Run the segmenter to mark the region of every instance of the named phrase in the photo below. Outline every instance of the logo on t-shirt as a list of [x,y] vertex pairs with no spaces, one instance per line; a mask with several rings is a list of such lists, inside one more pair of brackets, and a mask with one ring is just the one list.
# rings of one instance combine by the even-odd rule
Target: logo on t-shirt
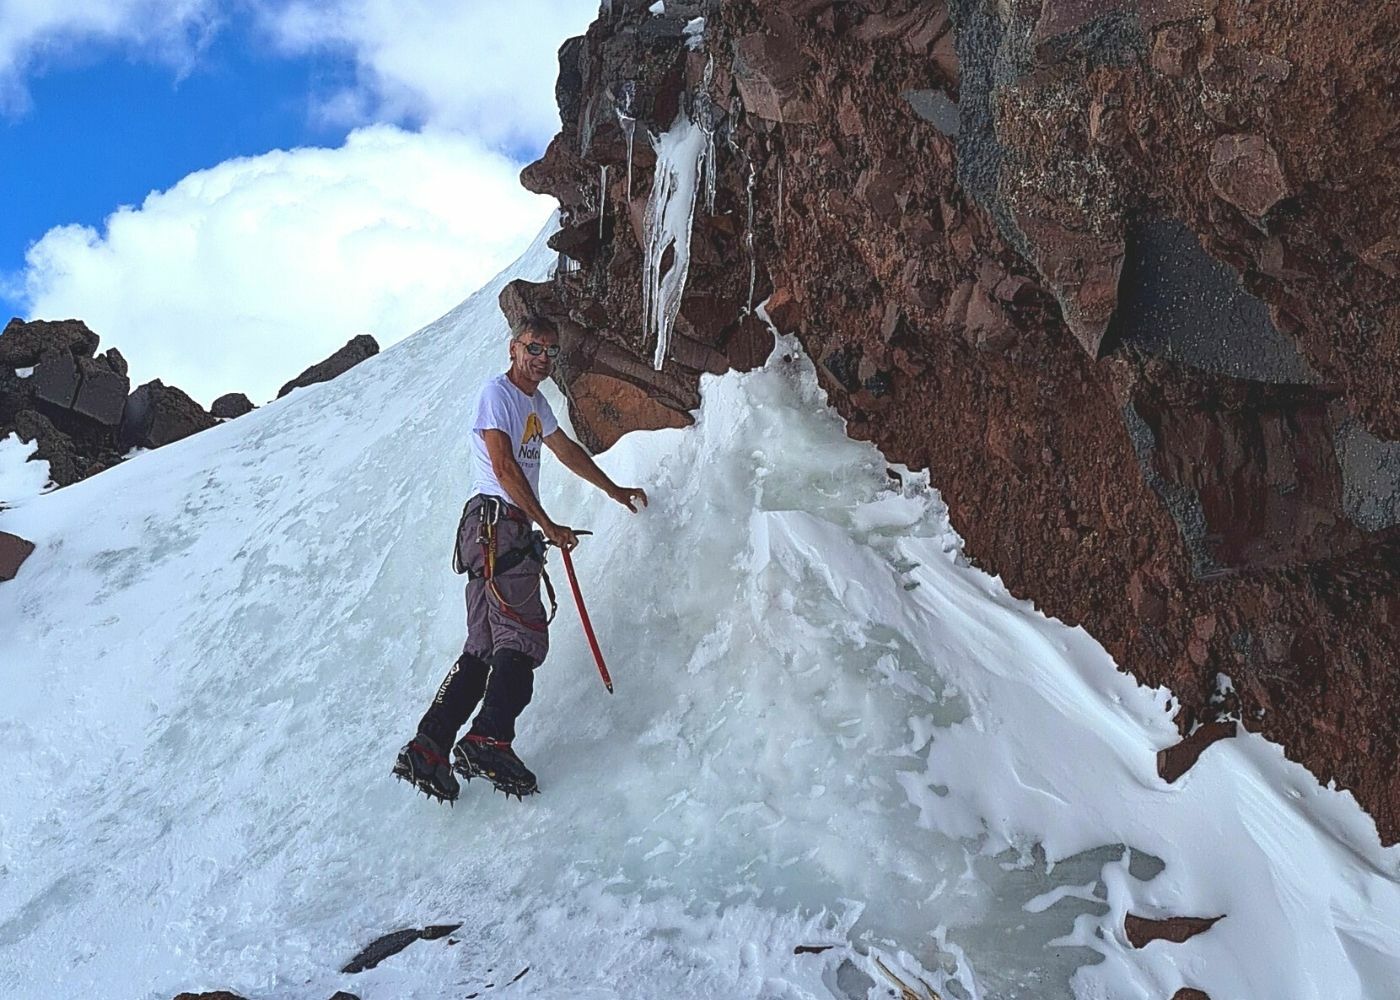
[[522,461],[538,462],[540,457],[540,443],[543,437],[542,423],[537,413],[531,411],[527,417],[521,442],[518,451],[518,458]]

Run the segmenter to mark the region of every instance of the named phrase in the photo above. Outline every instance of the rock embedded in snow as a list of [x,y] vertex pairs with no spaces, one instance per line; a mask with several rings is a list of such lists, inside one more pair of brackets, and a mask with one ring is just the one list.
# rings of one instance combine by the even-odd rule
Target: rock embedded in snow
[[363,949],[342,968],[342,973],[355,974],[372,969],[388,958],[401,952],[411,944],[419,940],[431,941],[446,937],[461,927],[461,923],[446,925],[431,925],[420,929],[414,928],[399,930],[382,936]]
[[16,578],[20,568],[35,549],[35,544],[8,532],[0,531],[0,582],[7,582]]
[[1217,742],[1237,736],[1239,727],[1235,720],[1207,722],[1198,727],[1179,743],[1157,752],[1157,770],[1160,777],[1168,783],[1174,783],[1192,767],[1208,747]]
[[1133,948],[1144,948],[1153,941],[1166,941],[1172,943],[1182,943],[1197,935],[1205,932],[1224,917],[1218,916],[1208,918],[1190,917],[1173,917],[1160,919],[1146,918],[1130,913],[1125,918],[1124,931]]
[[283,385],[279,391],[277,398],[282,398],[294,389],[328,381],[337,377],[367,359],[379,353],[379,345],[373,336],[362,334],[351,339],[347,344],[323,361],[308,368],[295,378]]

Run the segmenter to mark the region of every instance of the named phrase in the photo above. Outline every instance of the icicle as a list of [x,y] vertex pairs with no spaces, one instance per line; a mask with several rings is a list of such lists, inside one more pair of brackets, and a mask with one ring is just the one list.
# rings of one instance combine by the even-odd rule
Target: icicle
[[783,161],[780,157],[778,164],[777,191],[778,210],[777,215],[777,225],[780,232],[783,228],[784,206],[784,166]]
[[709,96],[709,91],[714,69],[714,58],[712,54],[708,59],[700,91],[695,101],[696,111],[696,119],[705,136],[705,147],[701,162],[704,181],[706,211],[713,216],[714,211],[717,182],[717,162],[715,136],[722,115]]
[[627,201],[630,206],[631,199],[633,167],[632,163],[636,120],[618,107],[617,114],[619,124],[625,136],[626,144],[627,170]]
[[627,182],[626,195],[629,212],[632,195],[633,155],[636,120],[633,110],[636,94],[636,82],[629,79],[621,85],[616,103],[616,112],[618,120],[626,139],[627,161]]
[[[682,110],[669,130],[661,136],[651,138],[656,151],[656,169],[645,218],[643,238],[643,312],[646,336],[656,335],[656,346],[653,364],[656,370],[661,370],[668,351],[672,328],[680,307],[690,263],[690,243],[701,162],[706,142],[705,132]],[[662,263],[668,249],[674,254],[671,266],[662,274]]]
[[749,260],[749,286],[742,317],[752,312],[753,300],[756,284],[756,256],[754,227],[755,195],[757,177],[756,168],[750,160],[747,184],[747,221],[744,241]]
[[600,168],[600,185],[598,219],[599,238],[601,243],[604,237],[604,225],[608,201],[607,192],[607,183],[608,165],[602,164]]

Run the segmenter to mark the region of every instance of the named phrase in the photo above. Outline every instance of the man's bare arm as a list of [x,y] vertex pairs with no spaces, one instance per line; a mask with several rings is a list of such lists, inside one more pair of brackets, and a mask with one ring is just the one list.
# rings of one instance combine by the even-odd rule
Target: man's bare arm
[[639,501],[645,507],[649,501],[643,490],[627,487],[619,487],[599,468],[590,455],[561,429],[557,429],[543,440],[565,467],[578,476],[606,493],[610,498],[636,512],[635,501]]
[[532,490],[526,477],[514,455],[509,436],[502,430],[489,429],[481,431],[496,479],[506,490],[512,503],[519,508],[540,527],[541,532],[552,542],[565,548],[573,548],[577,541],[572,530],[557,524],[550,519]]

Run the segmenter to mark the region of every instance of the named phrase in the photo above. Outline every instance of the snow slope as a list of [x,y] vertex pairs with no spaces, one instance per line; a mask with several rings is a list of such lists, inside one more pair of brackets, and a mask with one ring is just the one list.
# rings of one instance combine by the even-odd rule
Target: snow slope
[[[1380,848],[1370,819],[1256,736],[1218,744],[1174,787],[1156,779],[1154,751],[1177,740],[1166,694],[1136,686],[1086,633],[1046,619],[965,561],[937,493],[912,473],[895,487],[878,452],[845,438],[794,343],[784,342],[764,370],[707,379],[695,428],[631,435],[600,459],[617,481],[647,487],[653,506],[635,518],[547,462],[545,503],[560,519],[598,532],[575,557],[618,690],[609,698],[597,679],[567,594],[517,747],[540,775],[545,794],[518,804],[473,784],[455,809],[436,807],[389,777],[389,763],[462,643],[461,580],[449,572],[449,546],[468,481],[466,433],[477,387],[506,364],[497,292],[510,277],[544,278],[554,260],[542,237],[516,265],[448,316],[340,378],[1,514],[0,526],[39,543],[17,581],[0,588],[0,998],[167,998],[184,989],[230,988],[250,997],[322,1000],[341,988],[363,997],[778,998],[890,996],[872,956],[955,997],[1169,998],[1181,985],[1206,989],[1215,1000],[1400,997],[1400,851]],[[462,920],[459,943],[422,942],[358,977],[336,971],[362,946],[389,929]],[[1125,914],[1227,916],[1191,942],[1130,949],[1121,931]],[[837,944],[823,954],[793,954],[802,945]]]

